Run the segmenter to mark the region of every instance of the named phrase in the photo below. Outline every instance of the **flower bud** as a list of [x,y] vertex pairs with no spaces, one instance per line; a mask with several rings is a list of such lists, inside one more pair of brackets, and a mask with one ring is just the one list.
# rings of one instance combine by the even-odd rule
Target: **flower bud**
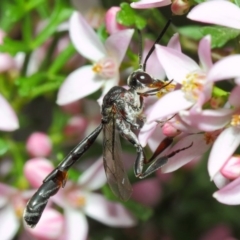
[[233,157],[229,158],[220,171],[222,175],[228,179],[233,180],[239,177],[240,177],[240,155],[235,155],[237,156],[231,156]]
[[120,9],[120,7],[111,7],[106,13],[105,18],[105,22],[106,28],[108,33],[111,34],[115,33],[120,30],[126,29],[126,27],[120,24],[116,21],[116,17],[117,13]]
[[171,123],[167,122],[163,125],[162,130],[164,135],[168,137],[173,137],[177,136],[180,132],[177,128],[174,127]]
[[189,1],[187,0],[173,0],[171,7],[172,13],[175,15],[182,15],[187,13],[191,5]]
[[52,144],[50,139],[45,133],[39,132],[34,132],[36,133],[31,134],[27,141],[26,146],[27,151],[31,157],[44,157],[48,156],[51,152],[52,148]]

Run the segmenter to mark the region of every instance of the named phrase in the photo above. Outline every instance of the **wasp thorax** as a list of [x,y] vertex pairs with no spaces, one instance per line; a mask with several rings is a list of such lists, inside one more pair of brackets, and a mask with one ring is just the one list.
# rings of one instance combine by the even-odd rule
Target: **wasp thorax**
[[153,80],[150,75],[143,71],[143,70],[140,69],[135,71],[129,76],[128,81],[128,85],[133,88],[138,89],[139,89],[150,86],[153,82]]
[[199,97],[200,94],[203,90],[206,79],[206,74],[202,72],[194,72],[189,74],[188,74],[184,80],[182,82],[182,91],[186,92],[185,93],[185,97],[189,100],[195,102],[196,102]]
[[117,69],[117,65],[115,61],[111,58],[104,58],[98,61],[98,62],[94,64],[92,70],[97,74],[98,74],[104,78],[111,78],[116,75]]

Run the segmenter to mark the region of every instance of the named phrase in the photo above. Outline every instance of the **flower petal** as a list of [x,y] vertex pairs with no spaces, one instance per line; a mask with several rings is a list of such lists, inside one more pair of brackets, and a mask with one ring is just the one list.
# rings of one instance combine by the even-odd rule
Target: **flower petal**
[[172,92],[170,92],[165,95],[153,105],[151,111],[147,117],[147,121],[149,122],[153,121],[160,120],[164,117],[175,114],[182,110],[186,109],[192,106],[192,102],[187,100],[184,95],[184,92],[180,90],[176,90]]
[[108,53],[108,56],[110,56],[114,57],[118,64],[119,66],[122,61],[125,55],[127,49],[131,40],[134,30],[132,29],[125,29],[127,30],[122,30],[115,33],[111,35],[108,38],[105,43],[105,46]]
[[166,6],[171,4],[171,1],[169,0],[142,0],[140,1],[131,3],[130,6],[133,8],[141,9],[148,8],[153,8]]
[[46,208],[44,211],[44,213],[41,218],[37,225],[36,224],[35,228],[26,228],[29,233],[37,239],[47,239],[51,240],[60,239],[61,234],[62,235],[64,227],[64,218],[62,214],[55,210],[50,208]]
[[86,218],[84,214],[80,211],[76,209],[69,207],[65,207],[64,210],[64,214],[66,218],[66,239],[77,240],[85,240],[87,239],[88,229],[88,223]]
[[83,56],[92,61],[95,62],[107,55],[106,52],[104,45],[102,44],[97,35],[82,16],[79,12],[74,12],[71,17],[69,27],[70,27],[69,32],[71,40],[73,43],[78,52]]
[[142,129],[141,127],[140,133],[139,131],[138,138],[140,143],[142,147],[145,147],[147,144],[148,140],[152,134],[155,130],[157,126],[158,123],[156,122],[153,122],[149,123],[145,123],[143,127]]
[[240,11],[239,7],[232,3],[228,1],[222,1],[218,0],[220,1],[210,1],[202,3],[198,5],[191,10],[187,16],[189,19],[206,23],[208,23],[220,25],[228,27],[240,29]]
[[202,134],[196,134],[192,135],[189,135],[179,140],[172,148],[168,150],[168,154],[177,150],[188,147],[193,142],[193,146],[185,150],[178,153],[169,159],[167,163],[162,168],[162,172],[164,173],[168,173],[174,171],[178,169],[192,160],[203,155],[210,147],[210,145],[206,143],[204,139],[204,135]]
[[240,54],[235,54],[237,55],[232,55],[224,58],[219,61],[213,65],[213,66],[210,70],[207,76],[207,80],[211,82],[214,82],[226,79],[240,77],[240,70],[239,66],[240,58]]
[[215,184],[218,188],[221,188],[227,185],[230,181],[230,180],[226,178],[219,172],[214,176],[213,180]]
[[229,127],[224,130],[218,137],[215,141],[212,148],[209,158],[208,163],[208,171],[211,178],[212,179],[214,178],[216,174],[217,174],[228,159],[234,152],[239,145],[240,143],[240,133],[238,129],[233,127]]
[[240,86],[236,86],[232,91],[230,95],[228,100],[230,104],[236,108],[239,108],[240,106]]
[[106,178],[105,171],[103,165],[103,160],[101,156],[91,167],[90,167],[83,173],[79,179],[78,183],[82,185],[83,186],[84,184],[84,189],[94,190],[98,189],[103,186],[106,182]]
[[189,57],[178,50],[163,46],[159,45],[156,45],[156,51],[158,58],[162,65],[164,69],[169,80],[173,80],[181,84],[182,82],[186,77],[186,75],[193,71],[197,70],[201,70],[197,63],[190,58]]
[[171,38],[168,43],[167,46],[168,47],[176,50],[180,52],[181,52],[181,45],[179,39],[179,34],[177,33],[175,33]]
[[240,204],[240,178],[238,178],[236,179],[221,189],[213,194],[213,198],[214,197],[220,202],[226,204],[232,205],[236,205]]
[[65,105],[75,101],[84,97],[96,91],[103,85],[104,81],[99,78],[92,70],[92,66],[85,66],[76,70],[69,75],[61,86],[59,90],[57,100],[57,104],[61,105]]
[[27,179],[31,185],[35,188],[37,188],[41,186],[43,182],[43,181],[46,177],[54,168],[53,164],[48,160],[44,158],[34,158],[27,161],[24,166],[24,174]]
[[10,204],[7,204],[5,207],[1,208],[0,213],[0,226],[1,240],[7,240],[14,239],[14,237],[17,232],[20,225],[20,223],[15,214],[14,209]]
[[211,55],[211,36],[206,36],[200,41],[198,49],[198,54],[201,65],[205,71],[208,71],[212,66],[213,65]]
[[18,119],[14,111],[10,105],[2,95],[0,93],[0,110],[1,108],[0,115],[0,130],[7,131],[13,131],[19,128],[19,124]]
[[136,224],[136,220],[134,218],[120,203],[116,203],[106,200],[102,195],[98,194],[91,193],[87,198],[87,204],[84,209],[87,215],[109,226],[120,227],[130,227],[135,225]]
[[200,130],[209,132],[210,131],[214,131],[220,129],[224,127],[229,123],[233,110],[229,109],[220,109],[216,110],[212,110],[188,111],[182,111],[180,112],[180,116],[184,122],[188,123],[187,124]]

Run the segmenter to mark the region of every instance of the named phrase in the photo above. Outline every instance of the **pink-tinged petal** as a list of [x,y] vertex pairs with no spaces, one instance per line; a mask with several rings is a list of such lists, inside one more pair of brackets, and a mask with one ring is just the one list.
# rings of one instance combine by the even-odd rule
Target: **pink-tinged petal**
[[236,150],[240,143],[240,134],[238,129],[233,127],[228,127],[221,133],[215,141],[211,150],[211,151],[208,162],[208,171],[211,178],[212,180],[214,177],[220,170],[224,164],[228,159],[234,152]]
[[180,116],[184,122],[200,130],[210,132],[210,131],[214,131],[222,128],[226,126],[229,122],[230,121],[233,110],[229,109],[219,109],[217,110],[212,110],[186,111],[182,111],[180,112]]
[[[155,78],[160,79],[164,79],[165,77],[165,73],[163,68],[157,57],[155,49],[149,58],[146,64],[146,72]],[[142,56],[142,60],[144,61],[146,57],[149,52],[150,48],[153,46],[154,42],[150,40],[146,39],[148,40],[145,40],[144,48]]]
[[221,174],[228,179],[233,180],[234,180],[239,177],[240,177],[240,157],[239,155],[235,155],[231,157],[230,157],[221,169]]
[[141,0],[138,2],[134,2],[129,5],[133,8],[141,9],[150,8],[154,8],[166,6],[171,4],[171,1],[169,0]]
[[228,100],[230,104],[236,108],[239,108],[240,106],[240,86],[236,86],[232,91],[230,95]]
[[199,238],[199,240],[237,240],[233,237],[232,230],[227,224],[219,224],[215,226],[210,228],[210,229]]
[[227,185],[230,181],[230,180],[226,178],[219,172],[214,176],[213,180],[215,184],[219,189]]
[[175,33],[171,38],[168,43],[167,46],[168,47],[176,50],[180,52],[181,52],[181,45],[179,39],[179,34],[177,33]]
[[105,23],[107,31],[110,34],[116,33],[116,32],[121,30],[126,29],[126,27],[120,24],[116,21],[116,19],[117,13],[122,9],[119,7],[112,7],[108,9],[105,15]]
[[78,240],[85,240],[87,239],[88,229],[88,223],[86,218],[84,214],[80,211],[74,208],[68,207],[67,206],[64,210],[65,219],[66,223],[65,225],[66,229],[66,234],[67,238],[65,239]]
[[149,122],[153,121],[160,120],[164,117],[166,117],[177,113],[182,110],[187,109],[193,105],[193,103],[185,98],[185,94],[183,91],[179,90],[175,90],[175,91],[169,93],[165,95],[153,105],[151,111],[147,117],[147,121]]
[[92,70],[92,66],[85,66],[76,70],[69,75],[61,86],[58,93],[57,102],[58,105],[63,105],[68,104],[84,97],[96,91],[103,85],[104,81],[99,78]]
[[[164,134],[163,136],[162,130],[160,125],[158,125],[155,130],[152,134],[150,138],[148,140],[148,145],[152,152],[156,152],[155,151],[160,143],[167,137]],[[168,148],[164,150],[163,153],[166,151],[167,151]]]
[[108,56],[111,56],[115,58],[119,66],[122,61],[125,55],[127,49],[131,40],[134,30],[132,29],[125,29],[127,30],[122,30],[115,33],[109,36],[105,43],[105,46],[108,53]]
[[13,58],[8,54],[0,53],[0,72],[3,72],[16,68],[16,64]]
[[156,178],[153,178],[144,180],[138,182],[133,185],[133,191],[132,198],[136,201],[146,206],[153,207],[158,205],[161,197],[161,194],[162,190],[158,179]]
[[200,41],[198,49],[198,54],[201,65],[205,71],[208,71],[212,66],[213,65],[211,55],[211,36],[206,36]]
[[240,85],[240,77],[239,77],[235,79],[235,83],[238,85]]
[[177,150],[180,149],[188,147],[192,142],[194,144],[189,148],[185,150],[178,153],[169,159],[167,163],[162,168],[162,172],[164,173],[168,173],[174,171],[178,169],[192,160],[196,158],[201,156],[209,149],[210,145],[206,143],[205,139],[203,134],[196,134],[192,135],[189,135],[178,141],[172,148],[168,150],[168,154]]
[[158,123],[156,122],[153,122],[149,123],[145,123],[143,127],[140,131],[138,135],[138,138],[140,143],[142,147],[145,147],[147,144],[148,140],[152,134],[155,130],[157,126]]
[[231,182],[227,185],[213,194],[213,198],[214,196],[219,202],[230,205],[236,205],[240,204],[240,178],[237,178],[237,179]]
[[135,225],[136,224],[136,220],[134,218],[120,203],[116,203],[106,200],[103,196],[99,194],[92,193],[88,195],[85,207],[84,208],[85,213],[90,217],[109,226],[120,227],[130,227]]
[[197,63],[190,58],[184,54],[175,49],[159,45],[156,45],[156,50],[157,56],[163,67],[169,80],[173,80],[181,84],[182,82],[186,77],[186,75],[194,71],[199,70],[200,70],[200,68]]
[[14,239],[14,237],[16,234],[20,225],[20,223],[16,216],[15,212],[13,207],[9,204],[2,208],[1,207],[0,214],[0,226],[1,240],[7,240]]
[[71,17],[69,27],[70,27],[69,31],[71,40],[79,53],[86,58],[94,62],[95,62],[106,56],[106,51],[104,46],[101,42],[97,35],[82,16],[79,12],[74,12]]
[[13,131],[19,128],[19,124],[18,119],[14,111],[10,105],[2,95],[0,94],[0,130],[7,131]]
[[24,174],[30,184],[35,188],[37,188],[41,186],[43,181],[46,177],[54,168],[53,164],[48,160],[44,158],[35,158],[27,161],[24,166]]
[[218,0],[220,1],[210,1],[202,3],[198,5],[191,10],[187,16],[189,19],[202,22],[205,23],[215,24],[225,26],[227,27],[240,29],[240,11],[239,7],[232,3],[228,1],[222,1]]
[[210,70],[207,76],[207,80],[211,82],[214,82],[222,80],[231,78],[240,77],[240,67],[239,69],[240,55],[238,54],[234,55],[232,55],[224,58],[219,61],[213,65],[213,66]]
[[103,165],[103,161],[102,157],[99,159],[90,167],[83,173],[79,179],[78,183],[84,187],[84,189],[94,190],[98,189],[104,185],[105,183],[106,185],[106,177]]
[[37,225],[33,228],[26,228],[29,233],[34,237],[39,240],[47,240],[45,239],[52,240],[56,240],[60,239],[61,235],[63,234],[64,228],[65,223],[63,215],[59,213],[59,212],[55,210],[50,208],[45,208],[44,213],[41,218]]

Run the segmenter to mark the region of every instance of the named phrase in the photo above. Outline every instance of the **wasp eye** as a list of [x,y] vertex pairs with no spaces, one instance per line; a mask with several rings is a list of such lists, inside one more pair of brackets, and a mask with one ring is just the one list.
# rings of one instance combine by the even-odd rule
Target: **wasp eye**
[[143,84],[151,84],[153,81],[149,74],[148,74],[144,72],[137,72],[133,75],[133,79],[137,79],[136,80]]

